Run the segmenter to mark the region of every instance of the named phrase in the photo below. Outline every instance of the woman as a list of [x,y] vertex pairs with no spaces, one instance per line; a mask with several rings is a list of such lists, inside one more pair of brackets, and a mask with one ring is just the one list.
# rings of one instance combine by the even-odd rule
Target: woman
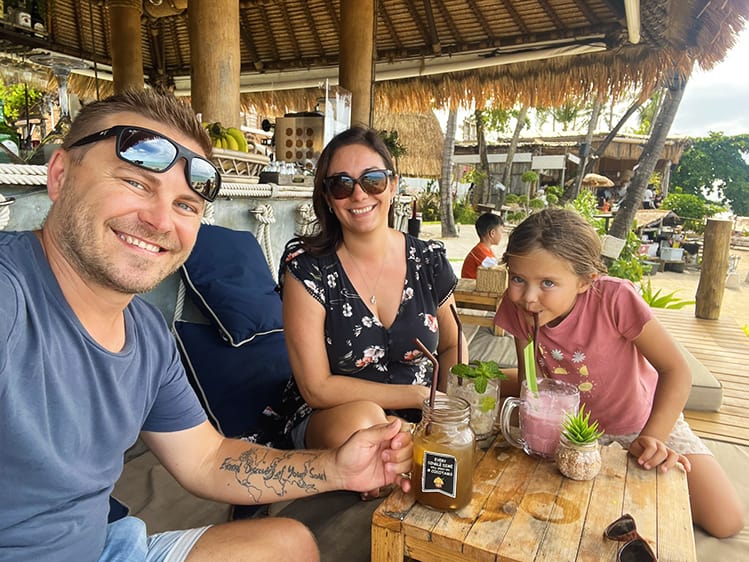
[[335,136],[321,154],[316,171],[313,203],[320,229],[318,233],[289,241],[280,263],[279,282],[283,299],[283,319],[293,378],[285,390],[282,411],[286,418],[286,433],[290,433],[295,447],[321,448],[344,442],[355,430],[386,421],[392,414],[417,422],[421,405],[429,396],[432,373],[431,364],[413,341],[416,337],[433,353],[438,353],[443,375],[457,361],[458,345],[466,346],[464,341],[458,342],[458,330],[450,310],[457,280],[441,243],[422,241],[388,227],[397,186],[392,157],[376,131],[361,127],[354,127]]

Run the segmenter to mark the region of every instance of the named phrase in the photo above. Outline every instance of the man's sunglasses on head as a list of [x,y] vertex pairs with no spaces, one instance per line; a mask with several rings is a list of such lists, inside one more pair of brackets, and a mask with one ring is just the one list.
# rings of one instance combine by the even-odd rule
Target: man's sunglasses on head
[[71,148],[96,142],[114,136],[116,140],[115,148],[116,154],[120,159],[142,169],[160,173],[166,172],[181,158],[185,158],[185,177],[190,188],[203,198],[210,202],[215,200],[221,185],[220,173],[212,163],[204,157],[184,147],[160,133],[140,127],[119,125],[106,129],[85,137],[73,143]]
[[350,197],[354,190],[355,184],[359,184],[366,193],[374,195],[382,193],[387,188],[389,179],[395,174],[390,170],[382,169],[380,170],[371,170],[362,174],[359,178],[355,178],[343,173],[330,176],[323,179],[323,185],[328,193],[335,199],[344,199]]

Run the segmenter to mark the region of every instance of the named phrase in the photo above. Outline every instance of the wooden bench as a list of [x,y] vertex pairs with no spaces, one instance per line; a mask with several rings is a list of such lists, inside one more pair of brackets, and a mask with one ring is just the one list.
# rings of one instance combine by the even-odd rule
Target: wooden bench
[[459,279],[454,295],[461,322],[465,324],[473,324],[493,328],[495,335],[500,336],[505,333],[502,329],[494,325],[494,315],[499,305],[504,292],[485,292],[476,290],[476,279]]

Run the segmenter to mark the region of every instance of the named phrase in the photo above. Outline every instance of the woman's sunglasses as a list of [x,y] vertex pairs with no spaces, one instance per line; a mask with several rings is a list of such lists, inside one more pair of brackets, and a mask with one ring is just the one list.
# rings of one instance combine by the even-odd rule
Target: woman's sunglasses
[[221,183],[220,173],[210,161],[157,132],[136,126],[115,126],[85,137],[73,143],[70,148],[93,143],[114,136],[116,140],[116,155],[122,160],[143,169],[159,173],[167,172],[180,158],[185,158],[185,177],[190,188],[209,202],[215,199],[219,191]]
[[625,543],[619,551],[617,558],[617,562],[656,562],[657,558],[647,541],[637,532],[634,518],[629,514],[625,514],[605,528],[604,537],[613,540]]
[[344,199],[350,197],[354,190],[355,184],[359,184],[366,193],[374,195],[382,193],[387,188],[389,179],[394,175],[391,170],[384,169],[380,170],[372,170],[364,173],[358,178],[354,178],[346,174],[337,174],[323,179],[323,185],[328,193],[329,193],[336,199]]

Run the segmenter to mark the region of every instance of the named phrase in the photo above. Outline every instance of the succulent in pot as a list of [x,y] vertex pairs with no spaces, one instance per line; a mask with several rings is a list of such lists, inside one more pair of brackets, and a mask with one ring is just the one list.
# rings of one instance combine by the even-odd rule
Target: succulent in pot
[[482,361],[474,360],[468,364],[458,363],[451,368],[451,374],[448,378],[447,394],[465,399],[471,406],[471,419],[470,424],[476,435],[477,441],[481,442],[497,434],[496,422],[500,402],[499,381],[508,379],[495,361]]
[[560,472],[569,478],[576,480],[589,480],[595,477],[601,469],[601,459],[598,439],[605,433],[599,429],[598,421],[590,421],[590,412],[585,410],[585,404],[574,414],[567,414],[562,427],[560,442],[555,454],[556,463]]

